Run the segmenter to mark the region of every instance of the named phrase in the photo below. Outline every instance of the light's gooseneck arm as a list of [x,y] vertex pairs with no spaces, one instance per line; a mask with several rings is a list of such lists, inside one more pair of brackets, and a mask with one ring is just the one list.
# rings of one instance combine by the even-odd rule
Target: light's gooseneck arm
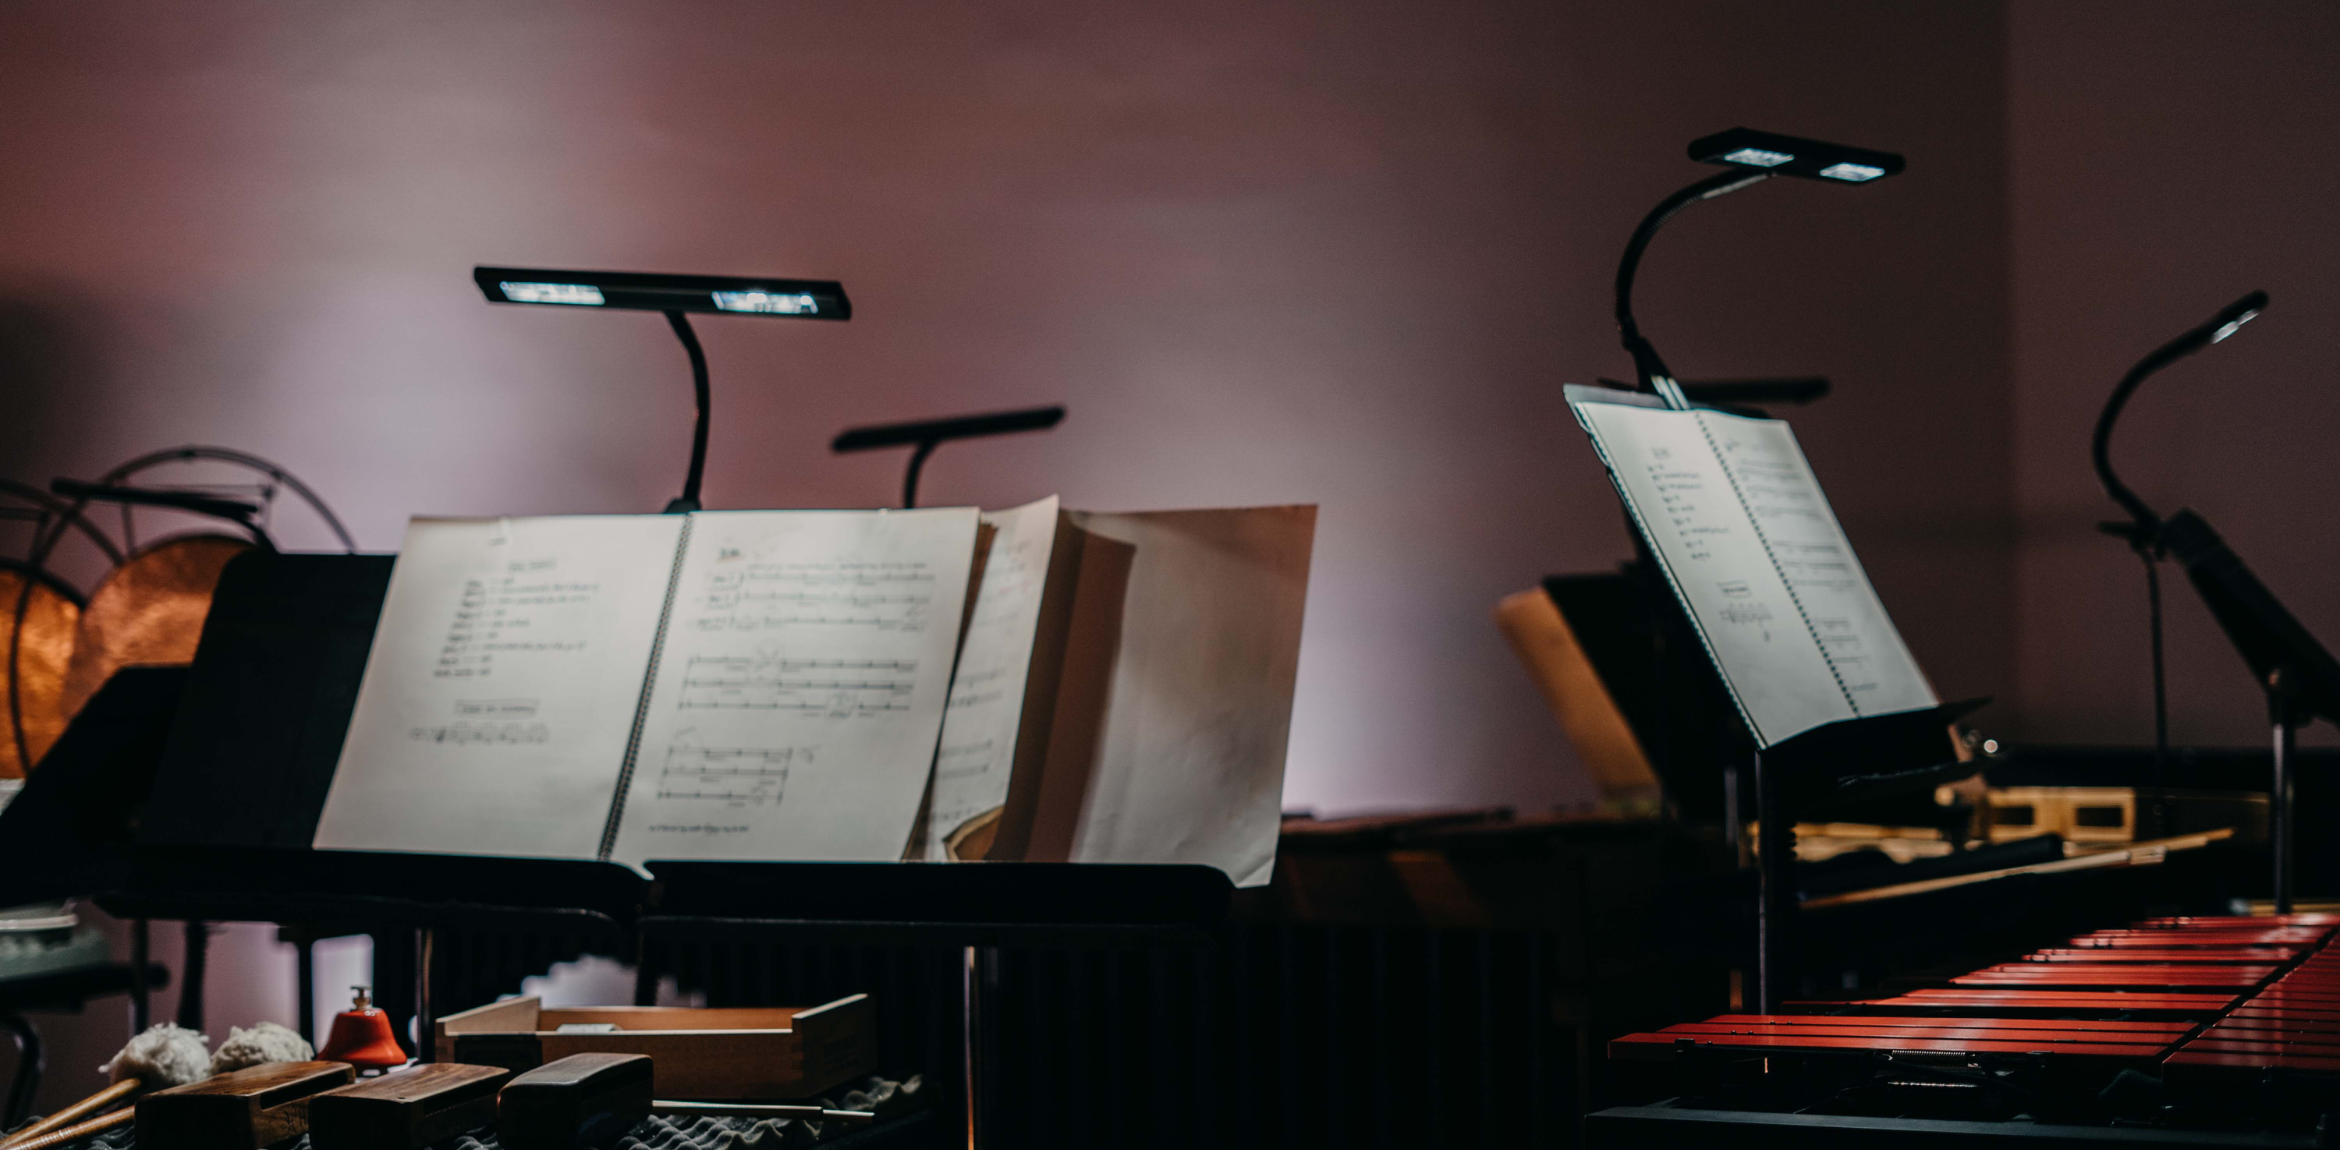
[[2129,514],[2138,528],[2133,541],[2141,550],[2153,546],[2161,527],[2161,518],[2118,478],[2108,458],[2111,434],[2131,395],[2144,380],[2174,362],[2225,338],[2267,306],[2268,298],[2264,291],[2254,291],[2228,306],[2210,320],[2151,352],[2128,372],[2113,391],[2097,422],[2092,443],[2092,457],[2096,473],[2109,496]]
[[684,311],[668,310],[664,313],[672,329],[686,350],[692,368],[696,413],[692,450],[682,496],[668,504],[664,513],[686,513],[702,509],[700,495],[709,434],[710,414],[710,391],[707,364],[703,350]]
[[1634,361],[1639,387],[1660,395],[1672,409],[1687,409],[1691,404],[1653,345],[1641,333],[1632,312],[1631,293],[1639,263],[1650,240],[1671,216],[1693,203],[1712,199],[1769,179],[1773,173],[1732,168],[1693,183],[1665,199],[1643,219],[1630,238],[1620,262],[1615,285],[1615,308],[1622,344]]

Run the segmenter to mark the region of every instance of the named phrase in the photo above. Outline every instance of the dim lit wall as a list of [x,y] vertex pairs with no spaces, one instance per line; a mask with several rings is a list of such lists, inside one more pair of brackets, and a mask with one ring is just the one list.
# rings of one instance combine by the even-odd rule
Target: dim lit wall
[[[706,491],[712,507],[879,505],[897,492],[900,458],[828,456],[826,440],[847,425],[1061,400],[1072,414],[1056,433],[946,449],[927,469],[927,500],[1001,506],[1051,493],[1099,509],[1321,503],[1286,803],[1327,810],[1504,802],[1531,809],[1589,800],[1590,786],[1488,619],[1494,600],[1551,572],[1605,570],[1629,552],[1615,499],[1558,396],[1561,382],[1628,372],[1609,319],[1609,284],[1623,239],[1650,204],[1701,174],[1682,144],[1736,123],[1906,151],[1910,174],[1869,188],[1782,180],[1691,211],[1669,227],[1644,264],[1639,314],[1685,376],[1825,373],[1838,394],[1794,416],[1807,449],[1911,643],[1946,695],[2012,694],[2015,670],[2005,31],[1996,3],[1406,2],[839,4],[642,3],[98,3],[10,6],[0,25],[0,474],[40,481],[184,441],[231,444],[283,461],[329,496],[368,548],[394,549],[408,515],[656,510],[680,484],[690,420],[683,357],[657,316],[487,307],[467,280],[474,262],[841,278],[857,304],[847,326],[706,318],[717,414]],[[237,936],[255,963],[281,964],[264,935]],[[327,542],[287,511],[291,542]]]
[[1935,5],[1158,4],[733,4],[107,4],[13,9],[0,48],[0,297],[15,388],[0,472],[45,479],[183,440],[233,444],[282,460],[330,496],[369,548],[393,549],[408,515],[655,510],[679,484],[690,418],[682,355],[656,316],[487,307],[466,279],[473,262],[841,277],[858,304],[849,326],[707,318],[717,416],[706,492],[714,507],[876,505],[894,496],[899,457],[831,458],[823,445],[843,425],[1054,400],[1072,409],[1058,433],[944,450],[928,469],[928,499],[1002,505],[1057,491],[1079,507],[1132,508],[1307,501],[1323,504],[1291,759],[1290,802],[1315,807],[1585,799],[1588,787],[1486,618],[1493,600],[1547,572],[1604,568],[1627,553],[1616,503],[1558,397],[1559,382],[1628,371],[1608,319],[1608,284],[1623,237],[1652,202],[1702,172],[1681,155],[1689,138],[1738,122],[1907,150],[1912,174],[1868,189],[1783,181],[1683,215],[1654,247],[1643,276],[1644,321],[1684,374],[1828,373],[1840,394],[1798,418],[1811,454],[1921,655],[1952,692],[2004,690],[2007,581],[2001,30],[1990,7]]
[[[2340,232],[2333,201],[2340,179],[2340,43],[2340,9],[2325,3],[2066,2],[2013,5],[2010,67],[2017,488],[2021,513],[2020,728],[2029,738],[2150,744],[2152,720],[2144,573],[2123,544],[2095,533],[2095,522],[2116,516],[2089,467],[2089,436],[2107,393],[2138,358],[2255,287],[2270,292],[2271,309],[2237,336],[2154,377],[2128,406],[2112,451],[2123,478],[2157,509],[2197,508],[2315,634],[2340,643],[2340,391],[2333,371],[2340,347]],[[2249,673],[2175,568],[2164,568],[2172,737],[2182,744],[2260,745],[2266,738],[2265,704]],[[2333,743],[2328,726],[2304,737]]]

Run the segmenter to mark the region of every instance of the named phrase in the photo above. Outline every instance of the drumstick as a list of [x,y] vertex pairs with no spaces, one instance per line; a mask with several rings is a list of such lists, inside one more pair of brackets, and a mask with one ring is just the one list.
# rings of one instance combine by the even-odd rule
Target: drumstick
[[130,1123],[136,1116],[135,1108],[125,1107],[94,1119],[26,1138],[20,1138],[7,1144],[8,1150],[42,1150],[76,1141]]
[[132,1078],[111,1084],[104,1089],[43,1118],[0,1141],[0,1147],[11,1148],[21,1146],[45,1134],[72,1124],[92,1114],[102,1111],[135,1094],[144,1086],[142,1081]]

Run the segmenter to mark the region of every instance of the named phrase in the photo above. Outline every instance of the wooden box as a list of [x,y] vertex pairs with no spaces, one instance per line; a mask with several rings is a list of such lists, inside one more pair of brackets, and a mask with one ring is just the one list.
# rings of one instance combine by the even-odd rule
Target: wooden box
[[[433,1036],[437,1060],[503,1067],[520,1072],[578,1053],[642,1054],[654,1059],[654,1094],[661,1099],[740,1100],[808,1098],[873,1072],[875,1059],[875,1006],[867,995],[854,995],[809,1008],[543,1007],[535,997],[506,1000],[439,1019]],[[595,1032],[574,1028],[615,1027]]]

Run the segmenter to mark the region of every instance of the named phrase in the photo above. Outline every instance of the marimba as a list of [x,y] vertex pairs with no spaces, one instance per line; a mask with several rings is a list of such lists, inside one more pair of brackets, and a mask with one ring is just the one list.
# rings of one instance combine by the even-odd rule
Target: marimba
[[[2329,1145],[2340,1140],[2340,929],[2340,915],[2164,918],[2085,934],[2021,957],[1889,996],[1791,1004],[1780,1014],[1732,1014],[1613,1039],[1608,1055],[1621,1069],[1677,1093],[1664,1107],[1698,1117],[1699,1140],[1719,1146],[1735,1113],[1768,1144],[1796,1128],[1871,1129],[1880,1145],[1895,1142],[1877,1120],[1919,1120],[2038,1137],[2047,1126],[2078,1142],[2251,1145]],[[1635,1118],[1662,1129],[1655,1108],[1622,1108],[1587,1120],[1590,1144],[1663,1145],[1647,1128],[1623,1137]]]

